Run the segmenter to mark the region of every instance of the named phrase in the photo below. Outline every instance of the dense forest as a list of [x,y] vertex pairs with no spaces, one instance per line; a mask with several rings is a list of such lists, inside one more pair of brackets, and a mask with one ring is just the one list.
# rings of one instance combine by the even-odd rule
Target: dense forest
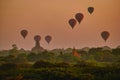
[[13,46],[13,48],[9,50],[4,50],[0,51],[0,80],[120,80],[120,47],[114,48],[112,49],[106,46],[105,47],[91,48],[86,47],[81,49],[74,49],[78,52],[79,56],[79,57],[73,55],[73,49],[71,48],[63,49],[59,49],[47,50],[40,52],[35,52],[27,50],[22,49],[18,49],[17,46]]

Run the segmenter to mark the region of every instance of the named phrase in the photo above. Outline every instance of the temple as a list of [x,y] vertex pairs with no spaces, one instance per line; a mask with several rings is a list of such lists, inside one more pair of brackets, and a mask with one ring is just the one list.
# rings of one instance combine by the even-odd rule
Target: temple
[[73,47],[72,54],[76,57],[80,57],[80,55],[75,48],[76,47]]
[[42,46],[41,48],[39,41],[36,41],[35,43],[35,47],[33,47],[31,51],[34,52],[38,52],[36,53],[40,52],[43,52],[45,50]]

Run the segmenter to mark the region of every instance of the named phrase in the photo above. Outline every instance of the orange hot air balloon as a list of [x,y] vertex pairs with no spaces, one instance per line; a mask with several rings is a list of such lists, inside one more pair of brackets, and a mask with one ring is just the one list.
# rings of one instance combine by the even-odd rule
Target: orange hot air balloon
[[21,34],[25,40],[26,35],[27,37],[28,31],[26,30],[21,30]]
[[35,35],[34,38],[35,41],[38,42],[41,40],[41,36],[39,35]]
[[76,19],[79,23],[79,25],[82,20],[83,20],[84,16],[82,13],[77,13],[75,16]]
[[77,23],[75,19],[74,20],[73,18],[68,21],[68,22],[72,28],[73,29],[75,27],[76,23]]
[[48,44],[51,42],[52,38],[50,35],[46,35],[48,36],[45,36],[45,39]]
[[88,7],[88,11],[91,15],[93,13],[94,9],[94,7]]
[[101,37],[102,37],[104,41],[107,41],[108,37],[109,39],[110,33],[108,31],[104,31],[101,33]]

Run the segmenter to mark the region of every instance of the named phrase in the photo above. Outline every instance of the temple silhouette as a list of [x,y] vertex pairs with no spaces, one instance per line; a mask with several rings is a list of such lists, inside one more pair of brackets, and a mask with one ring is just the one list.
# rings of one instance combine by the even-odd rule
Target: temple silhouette
[[36,40],[35,45],[31,50],[33,52],[38,52],[36,53],[41,52],[45,51],[45,50],[41,45],[40,47],[40,43],[41,42],[37,41]]
[[78,51],[74,48],[76,47],[73,47],[72,54],[76,57],[80,57],[80,53],[78,53]]

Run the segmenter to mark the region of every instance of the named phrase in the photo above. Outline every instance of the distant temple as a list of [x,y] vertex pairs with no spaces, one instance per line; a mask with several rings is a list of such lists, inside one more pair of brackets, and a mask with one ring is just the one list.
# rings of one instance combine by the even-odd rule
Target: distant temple
[[75,48],[73,48],[72,53],[75,57],[80,57],[80,55]]
[[42,46],[41,48],[39,41],[36,41],[35,46],[36,47],[33,47],[31,51],[34,52],[38,52],[36,53],[40,52],[43,52],[45,50]]

